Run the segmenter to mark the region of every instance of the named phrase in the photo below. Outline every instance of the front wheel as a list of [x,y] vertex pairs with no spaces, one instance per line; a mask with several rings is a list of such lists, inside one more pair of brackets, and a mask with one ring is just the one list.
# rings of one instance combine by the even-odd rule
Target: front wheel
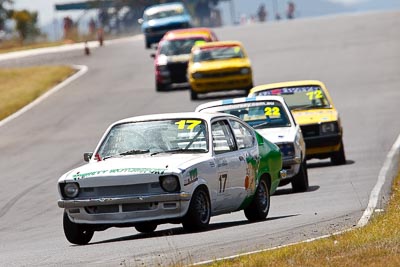
[[191,232],[201,231],[207,228],[210,220],[211,214],[211,207],[209,197],[207,191],[203,189],[199,189],[194,192],[191,200],[188,211],[184,218],[182,222],[183,227],[186,231]]
[[333,153],[331,157],[331,163],[334,165],[341,165],[346,164],[346,160],[344,148],[343,141],[341,141],[340,146],[340,150],[338,151]]
[[292,186],[293,192],[305,192],[308,190],[309,184],[308,176],[307,165],[305,160],[303,160],[300,165],[299,171],[298,172],[292,179]]
[[135,228],[138,232],[145,233],[151,233],[155,231],[157,227],[157,224],[147,223],[141,223],[143,224],[139,224],[135,226]]
[[194,91],[193,88],[190,88],[190,94],[191,100],[198,100],[198,96],[197,92]]
[[261,179],[257,188],[254,196],[252,201],[249,206],[244,209],[244,211],[246,218],[250,221],[258,221],[265,220],[268,214],[270,206],[270,194],[268,186],[265,180]]
[[63,219],[63,223],[64,233],[66,237],[69,242],[78,245],[85,245],[89,243],[92,238],[94,234],[94,232],[89,226],[81,224],[77,224],[71,221],[68,216],[67,212],[64,212]]

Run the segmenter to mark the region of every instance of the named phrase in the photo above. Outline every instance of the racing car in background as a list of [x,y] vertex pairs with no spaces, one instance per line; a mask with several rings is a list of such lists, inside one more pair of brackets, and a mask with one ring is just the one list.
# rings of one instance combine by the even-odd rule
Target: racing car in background
[[337,165],[346,164],[346,159],[343,138],[343,129],[338,111],[336,109],[324,83],[316,80],[303,80],[262,85],[254,87],[250,92],[249,96],[262,96],[279,95],[283,96],[298,124],[300,124],[306,145],[306,154],[308,159],[315,158],[323,159],[330,158],[332,164]]
[[196,112],[221,112],[237,116],[255,129],[260,135],[279,146],[283,160],[283,168],[287,173],[286,179],[281,179],[280,186],[291,183],[294,192],[302,192],[307,191],[309,184],[306,160],[306,151],[305,144],[300,127],[296,122],[284,100],[281,96],[260,96],[258,97],[229,99],[209,102],[200,105],[196,108]]
[[253,86],[252,68],[251,63],[243,46],[239,41],[221,41],[219,42],[213,42],[196,45],[192,48],[191,55],[188,66],[188,77],[191,89],[190,94],[191,100],[197,100],[199,94],[213,92],[232,90],[244,90],[246,95]]
[[156,87],[156,91],[162,91],[178,87],[188,87],[187,70],[188,61],[190,57],[190,53],[193,46],[200,43],[217,41],[218,39],[214,31],[208,28],[189,28],[187,29],[173,30],[166,33],[159,43],[156,53],[150,54],[154,59]]
[[167,3],[149,6],[144,10],[143,17],[138,20],[141,25],[141,29],[144,35],[145,39],[145,48],[151,48],[151,44],[158,43],[166,32],[173,29],[179,29],[188,28],[192,27],[192,19],[189,13],[181,2],[174,2],[170,3]]
[[125,119],[112,124],[104,134],[93,153],[84,153],[84,159],[90,163],[69,171],[60,177],[58,181],[59,198],[58,206],[64,209],[63,222],[64,233],[69,242],[80,245],[87,244],[92,238],[95,231],[101,231],[111,227],[135,227],[138,232],[149,233],[155,231],[157,225],[164,223],[181,223],[186,231],[199,231],[207,228],[211,216],[243,210],[248,220],[253,221],[263,220],[267,217],[270,206],[270,194],[274,193],[286,171],[282,170],[282,157],[278,147],[263,137],[236,116],[220,113],[211,114],[195,112],[141,116]]

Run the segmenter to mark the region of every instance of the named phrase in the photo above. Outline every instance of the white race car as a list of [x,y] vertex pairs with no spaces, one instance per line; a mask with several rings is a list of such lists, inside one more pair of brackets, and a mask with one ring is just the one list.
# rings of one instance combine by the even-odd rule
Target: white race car
[[265,138],[279,146],[283,157],[283,168],[287,171],[287,175],[286,179],[282,179],[280,185],[284,185],[291,183],[294,192],[302,192],[307,191],[309,185],[306,161],[306,149],[300,126],[295,121],[284,99],[280,96],[265,96],[263,97],[239,98],[215,101],[206,103],[201,105],[196,108],[196,112],[222,112],[234,115],[238,117],[247,123],[255,129]]
[[65,237],[73,244],[87,244],[91,239],[95,231],[101,231],[113,226],[119,227],[134,226],[140,232],[148,233],[154,231],[159,223],[182,223],[186,231],[198,231],[206,228],[211,216],[240,210],[244,210],[246,216],[250,221],[264,220],[268,214],[270,203],[270,194],[274,193],[285,173],[282,169],[282,158],[278,147],[261,136],[257,132],[235,116],[221,113],[212,114],[191,112],[141,116],[118,121],[109,127],[93,153],[85,153],[83,158],[90,163],[65,173],[58,181],[58,188],[61,198],[58,202],[58,206],[65,209],[63,223]]

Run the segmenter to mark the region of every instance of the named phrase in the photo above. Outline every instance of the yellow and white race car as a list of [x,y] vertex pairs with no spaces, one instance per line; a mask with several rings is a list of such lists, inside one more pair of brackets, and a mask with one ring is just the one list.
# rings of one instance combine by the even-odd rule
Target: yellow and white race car
[[257,86],[251,89],[249,96],[258,96],[279,95],[283,96],[297,122],[301,125],[302,132],[306,145],[306,154],[308,159],[315,158],[323,159],[329,157],[334,165],[346,164],[346,160],[343,139],[343,129],[341,123],[339,114],[335,107],[326,87],[321,81],[311,80],[303,80],[270,84]]

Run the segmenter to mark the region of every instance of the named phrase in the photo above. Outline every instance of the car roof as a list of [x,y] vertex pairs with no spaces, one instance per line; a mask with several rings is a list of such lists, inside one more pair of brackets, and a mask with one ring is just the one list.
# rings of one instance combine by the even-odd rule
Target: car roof
[[144,11],[145,14],[147,15],[151,15],[161,11],[174,9],[175,8],[184,8],[184,6],[182,3],[178,2],[173,2],[171,3],[166,3],[154,5],[147,7]]
[[325,89],[325,86],[321,81],[317,80],[300,80],[296,81],[291,81],[275,83],[259,85],[251,89],[250,94],[256,92],[272,89],[287,87],[303,86],[312,85],[317,85]]
[[193,38],[200,36],[204,36],[208,37],[212,35],[212,30],[208,28],[204,27],[199,27],[195,28],[191,28],[181,29],[171,30],[166,33],[165,34],[163,38],[163,39],[167,39],[169,40],[177,38],[188,37],[192,37],[193,35]]
[[282,103],[282,104],[286,106],[286,104],[283,97],[281,96],[258,96],[254,97],[245,97],[230,99],[221,100],[209,102],[200,105],[196,108],[196,112],[200,112],[202,110],[213,107],[228,105],[244,103],[250,102],[263,101],[278,101]]
[[235,116],[227,114],[217,113],[210,113],[190,112],[182,112],[178,113],[171,113],[155,114],[139,116],[132,117],[117,121],[113,124],[118,124],[131,122],[148,121],[156,120],[169,119],[182,119],[186,118],[203,119],[207,121],[209,121],[215,118],[222,117],[229,117],[236,118]]
[[205,48],[219,47],[228,46],[239,46],[243,47],[243,44],[241,42],[237,41],[218,41],[214,42],[208,42],[197,45],[194,47]]

